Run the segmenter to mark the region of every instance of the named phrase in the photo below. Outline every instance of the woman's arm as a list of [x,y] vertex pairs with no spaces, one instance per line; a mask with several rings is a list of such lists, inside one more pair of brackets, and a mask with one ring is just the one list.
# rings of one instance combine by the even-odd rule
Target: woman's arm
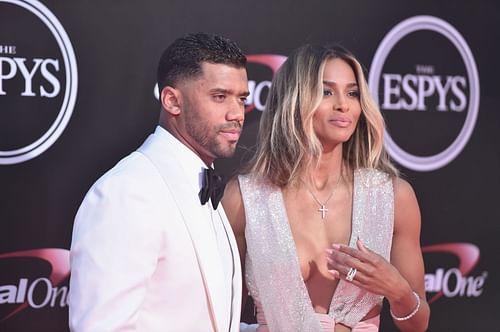
[[420,230],[421,226],[420,213],[415,193],[409,184],[401,179],[394,179],[394,230],[390,262],[366,247],[361,240],[357,240],[357,249],[345,245],[333,244],[327,255],[329,270],[335,277],[345,279],[351,267],[357,269],[351,282],[357,286],[375,294],[383,295],[389,302],[394,322],[401,331],[425,331],[428,326],[430,309],[425,297],[424,276],[424,267],[420,243]]
[[411,318],[403,320],[394,319],[394,322],[401,331],[425,331],[428,325],[430,313],[430,309],[425,297],[424,276],[424,265],[420,243],[421,221],[419,206],[414,192],[409,183],[401,179],[394,179],[394,215],[395,219],[393,243],[391,253],[391,263],[399,271],[401,278],[394,285],[393,289],[386,297],[389,302],[392,315],[401,318],[411,315],[416,307],[418,302],[413,292],[417,293],[419,297],[420,306],[416,312]]
[[222,201],[222,204],[231,226],[236,239],[239,252],[242,274],[243,283],[242,288],[242,311],[244,310],[248,292],[245,281],[245,261],[246,251],[245,228],[245,215],[241,192],[237,178],[234,178],[229,181],[226,187]]

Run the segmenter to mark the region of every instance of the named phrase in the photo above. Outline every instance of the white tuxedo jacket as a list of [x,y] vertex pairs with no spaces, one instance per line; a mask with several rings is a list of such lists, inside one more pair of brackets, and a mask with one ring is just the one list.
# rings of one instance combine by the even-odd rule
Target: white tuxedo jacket
[[157,129],[137,151],[125,158],[96,182],[87,194],[76,216],[71,247],[71,266],[69,320],[71,330],[79,332],[143,331],[147,332],[166,331],[182,332],[215,331],[238,331],[241,305],[241,272],[235,239],[221,205],[217,208],[228,232],[234,264],[232,309],[221,301],[220,295],[225,286],[222,265],[213,229],[203,210],[207,206],[201,206],[197,195],[199,188],[197,174],[187,174],[182,165],[186,147],[161,128]]

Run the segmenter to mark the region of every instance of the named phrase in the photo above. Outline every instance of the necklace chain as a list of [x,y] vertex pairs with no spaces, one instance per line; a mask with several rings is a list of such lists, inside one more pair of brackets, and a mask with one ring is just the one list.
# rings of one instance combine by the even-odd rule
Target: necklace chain
[[311,194],[312,198],[320,205],[320,207],[317,211],[321,213],[321,218],[324,219],[326,218],[326,213],[328,212],[328,208],[326,208],[326,205],[329,201],[337,188],[340,181],[341,176],[339,175],[335,185],[332,191],[329,196],[323,204],[319,200],[314,194],[307,184],[303,181],[306,186],[307,191]]

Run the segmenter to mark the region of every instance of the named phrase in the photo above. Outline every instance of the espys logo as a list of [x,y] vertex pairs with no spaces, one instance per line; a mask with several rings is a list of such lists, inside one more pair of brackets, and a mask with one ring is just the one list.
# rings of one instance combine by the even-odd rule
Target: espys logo
[[14,309],[0,316],[0,322],[4,321],[17,314],[28,307],[39,309],[45,307],[66,307],[68,304],[68,287],[59,285],[68,278],[70,273],[69,258],[69,251],[64,249],[48,248],[47,249],[29,250],[4,254],[0,254],[0,259],[5,260],[5,259],[12,260],[17,258],[42,260],[50,265],[50,275],[47,277],[39,277],[32,280],[26,277],[17,279],[19,280],[13,284],[0,285],[0,305],[5,304],[15,305]]
[[434,273],[425,273],[425,288],[427,293],[436,293],[427,301],[430,303],[434,302],[443,296],[448,298],[459,297],[477,297],[482,294],[484,285],[488,276],[486,271],[477,276],[471,276],[469,275],[478,262],[480,257],[480,251],[475,245],[467,243],[449,243],[445,244],[440,244],[424,247],[422,251],[426,256],[438,254],[448,256],[454,260],[458,259],[458,267],[449,268],[447,269],[440,267],[436,268]]
[[[281,55],[267,54],[256,54],[252,55],[247,55],[248,68],[254,64],[257,65],[263,65],[266,69],[270,69],[273,75],[269,78],[268,73],[264,73],[263,76],[269,79],[257,80],[254,76],[260,76],[258,73],[253,74],[252,68],[249,68],[249,80],[248,84],[249,92],[249,96],[247,97],[245,110],[248,112],[254,109],[261,111],[264,110],[267,93],[271,85],[271,81],[272,77],[283,63],[286,59],[286,57]],[[159,99],[159,91],[157,83],[154,88],[154,95],[156,99]]]
[[75,55],[70,41],[64,29],[58,20],[47,7],[35,0],[26,1],[18,0],[0,0],[0,164],[16,164],[32,159],[46,151],[61,135],[71,117],[76,102],[78,75]]
[[[386,35],[376,51],[369,74],[369,85],[373,95],[388,121],[388,127],[391,133],[385,132],[385,145],[390,155],[400,164],[410,169],[418,171],[432,171],[445,166],[457,157],[466,145],[473,131],[478,116],[480,91],[478,73],[473,55],[464,39],[456,29],[446,22],[438,18],[430,16],[416,16],[399,23]],[[391,126],[393,120],[398,124]]]

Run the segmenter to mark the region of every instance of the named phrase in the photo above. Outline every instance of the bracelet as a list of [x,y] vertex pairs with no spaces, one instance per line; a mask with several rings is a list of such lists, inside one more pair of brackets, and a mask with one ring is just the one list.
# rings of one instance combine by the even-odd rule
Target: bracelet
[[416,299],[417,303],[415,307],[412,312],[411,312],[407,315],[402,317],[398,317],[395,315],[394,314],[391,309],[389,310],[392,317],[394,319],[398,321],[404,321],[409,319],[413,317],[418,311],[420,307],[421,301],[419,296],[414,290],[413,293]]

